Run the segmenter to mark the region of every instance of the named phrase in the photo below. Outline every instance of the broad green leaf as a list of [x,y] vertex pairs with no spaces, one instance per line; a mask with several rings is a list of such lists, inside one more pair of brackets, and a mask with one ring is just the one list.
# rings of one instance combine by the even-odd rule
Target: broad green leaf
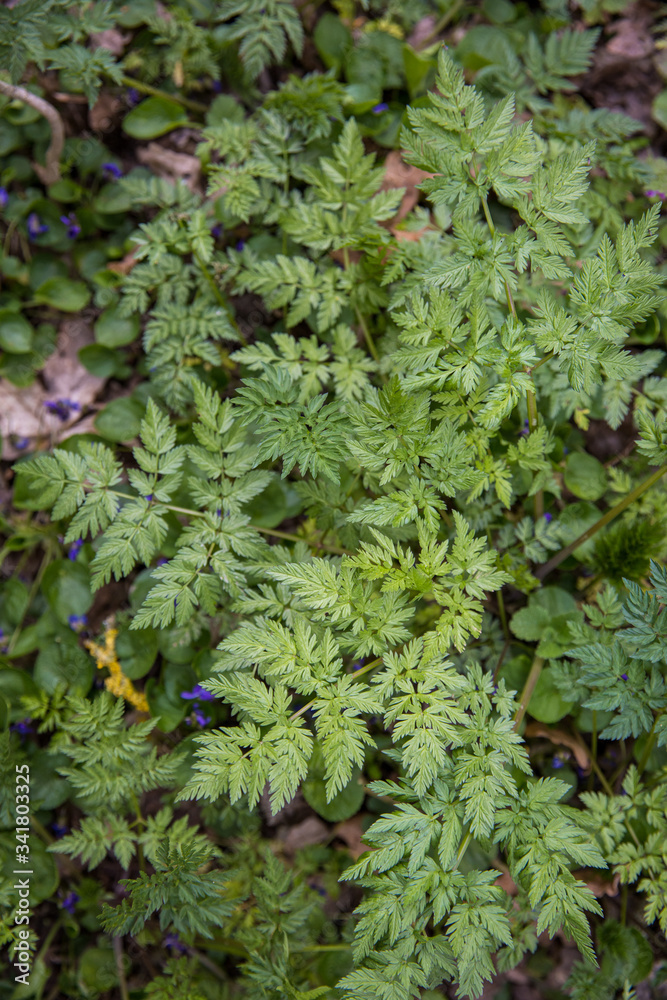
[[143,140],[156,138],[187,124],[187,113],[181,104],[164,97],[158,97],[152,96],[143,101],[129,112],[123,122],[123,130],[133,138]]

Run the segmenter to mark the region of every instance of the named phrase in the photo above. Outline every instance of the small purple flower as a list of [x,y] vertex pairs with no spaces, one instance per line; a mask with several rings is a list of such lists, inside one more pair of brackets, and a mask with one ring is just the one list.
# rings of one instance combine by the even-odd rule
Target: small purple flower
[[7,648],[8,644],[8,640],[5,636],[4,631],[1,627],[0,630],[0,652],[4,652]]
[[359,670],[363,667],[364,663],[364,658],[361,658],[361,659],[353,664],[352,667],[353,672],[355,672]]
[[552,514],[547,512],[543,515],[546,522],[549,523],[553,520],[553,516]]
[[117,180],[123,176],[122,170],[115,163],[110,162],[102,164],[102,171],[107,177],[112,178]]
[[80,631],[87,623],[87,617],[84,613],[83,615],[72,615],[68,616],[68,623],[71,628],[76,631]]
[[621,679],[625,681],[629,680],[628,679],[628,675],[625,673],[621,675]]
[[63,422],[67,420],[72,413],[80,410],[80,404],[69,399],[58,399],[52,401],[48,400],[44,402],[45,408],[55,415]]
[[382,102],[372,108],[372,113],[376,115],[380,114],[389,110],[388,103]]
[[67,215],[61,216],[60,221],[67,227],[67,235],[69,239],[74,239],[81,233],[81,228],[77,220],[74,212],[71,212]]
[[529,419],[525,419],[524,421],[522,430],[518,432],[520,436],[528,436],[530,431]]
[[40,235],[47,232],[49,228],[47,224],[42,224],[38,214],[34,212],[29,214],[27,221],[27,226],[28,234],[31,239],[35,239]]
[[132,107],[138,104],[141,98],[138,92],[135,88],[131,87],[126,91],[126,95],[127,103]]
[[70,548],[68,553],[68,557],[70,561],[75,561],[77,557],[79,552],[84,545],[83,539],[79,539],[74,542]]
[[0,187],[0,210],[4,210],[7,204],[9,199],[9,195],[5,187]]
[[161,566],[167,564],[168,560],[166,557],[159,557],[157,560],[156,564],[157,566]]
[[552,757],[552,768],[559,769],[563,767],[563,761],[557,756]]
[[[195,719],[199,726],[203,728],[211,722],[211,718],[204,715],[200,708],[194,708],[192,713]],[[192,725],[191,719],[187,719],[186,721],[188,725]]]
[[16,449],[21,451],[26,449],[30,444],[30,438],[26,437],[20,437],[15,439],[14,446]]
[[57,839],[61,838],[69,833],[69,828],[56,822],[51,824],[51,829],[54,833]]
[[145,500],[150,503],[151,502],[153,501],[153,494],[149,494],[145,496]]
[[222,85],[221,81],[217,80],[212,80],[212,88],[213,92],[218,93],[222,93]]
[[221,237],[223,230],[222,224],[218,223],[211,228],[211,234],[214,239],[218,239]]
[[191,691],[184,691],[180,694],[182,698],[190,700],[196,699],[206,701],[215,701],[215,696],[201,685],[198,682]]
[[29,717],[10,725],[10,731],[15,732],[22,736],[32,734],[33,730],[31,723],[31,718]]
[[217,517],[221,517],[222,515],[222,510],[221,508],[217,508],[216,511],[216,515]]
[[186,951],[186,947],[181,942],[179,936],[176,932],[171,932],[164,937],[163,942],[164,947],[174,950],[181,954]]
[[63,909],[67,911],[70,915],[74,914],[76,903],[80,900],[80,896],[75,891],[70,891],[65,897],[61,905]]
[[664,201],[667,196],[666,194],[662,192],[657,190],[650,189],[645,191],[646,197],[651,198],[657,197]]
[[236,250],[240,252],[244,249],[245,245],[245,241],[241,239],[237,241],[236,246]]

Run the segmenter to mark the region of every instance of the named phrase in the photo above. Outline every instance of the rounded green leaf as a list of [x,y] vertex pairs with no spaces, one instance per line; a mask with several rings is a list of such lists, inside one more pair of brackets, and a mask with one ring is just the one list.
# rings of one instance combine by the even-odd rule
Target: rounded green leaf
[[97,431],[106,439],[117,442],[129,442],[138,436],[144,412],[144,407],[139,401],[130,397],[123,397],[114,400],[105,407],[97,416],[94,422]]
[[58,277],[53,277],[44,282],[35,292],[35,298],[37,302],[48,305],[65,312],[77,312],[82,310],[89,302],[91,294],[84,282]]
[[565,484],[570,492],[582,499],[592,501],[599,499],[605,492],[607,488],[607,475],[603,465],[594,457],[586,453],[575,453],[568,455],[564,473]]
[[78,351],[78,358],[82,365],[92,374],[102,378],[108,378],[114,375],[119,366],[119,360],[115,352],[108,348],[97,344],[90,344]]
[[558,721],[568,714],[575,703],[565,700],[556,686],[551,670],[547,668],[541,673],[529,702],[527,710],[529,715],[540,722],[550,724]]
[[352,46],[352,37],[350,31],[341,21],[339,17],[330,12],[325,12],[319,19],[314,31],[313,39],[319,55],[327,68],[339,69],[342,65],[349,50]]
[[317,777],[307,778],[302,785],[302,792],[307,803],[324,819],[329,822],[340,822],[350,818],[358,812],[363,802],[365,795],[364,787],[358,782],[359,774],[357,770],[353,775],[349,784],[335,795],[331,801],[327,802],[324,778]]
[[93,203],[93,207],[96,212],[110,215],[124,213],[130,210],[131,206],[131,200],[129,194],[116,183],[110,183],[103,186],[99,192]]
[[71,616],[83,616],[89,609],[93,601],[90,585],[89,569],[80,562],[73,562],[67,559],[53,561],[47,568],[43,576],[42,590],[52,610],[60,622],[67,625]]
[[[45,844],[33,833],[30,837],[30,870],[32,874],[26,877],[29,881],[28,887],[29,892],[28,899],[31,911],[43,900],[53,898],[58,886],[59,878],[54,856],[48,852]],[[14,875],[16,853],[15,848],[15,841],[12,833],[3,834],[1,844],[4,861],[0,867],[0,874],[11,886],[18,876]]]
[[187,123],[187,116],[185,110],[178,102],[162,97],[149,97],[128,113],[123,122],[123,129],[127,134],[136,139],[152,139],[163,135]]
[[9,711],[9,720],[13,722],[22,719],[27,715],[21,704],[21,696],[36,696],[38,692],[36,685],[31,676],[26,671],[16,669],[3,665],[0,671],[0,703]]
[[134,341],[139,333],[140,325],[138,316],[125,317],[121,315],[117,306],[113,306],[103,311],[96,322],[94,328],[97,343],[108,348],[113,348],[126,345]]
[[116,644],[116,650],[121,667],[126,676],[133,680],[143,677],[150,669],[155,661],[158,651],[158,639],[155,631],[151,629],[143,629],[133,630],[125,629],[119,632]]
[[92,657],[76,644],[65,642],[56,637],[50,639],[43,647],[38,655],[34,670],[34,682],[47,694],[53,694],[58,690],[64,690],[67,695],[84,697],[88,692],[92,684],[95,667]]
[[25,354],[30,352],[33,342],[33,327],[21,314],[8,309],[0,310],[0,349],[13,354]]

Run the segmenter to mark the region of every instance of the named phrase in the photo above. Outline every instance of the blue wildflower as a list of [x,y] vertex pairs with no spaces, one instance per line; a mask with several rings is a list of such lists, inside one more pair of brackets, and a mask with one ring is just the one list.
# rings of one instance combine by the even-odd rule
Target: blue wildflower
[[44,402],[45,408],[55,415],[63,422],[69,418],[72,412],[79,411],[81,408],[79,403],[69,399],[59,399],[55,400],[48,400]]
[[21,451],[26,449],[30,444],[30,438],[26,437],[19,437],[14,440],[14,446],[16,449]]
[[110,177],[114,179],[120,179],[123,175],[122,170],[115,163],[109,162],[103,164],[102,167],[103,173]]
[[29,214],[27,221],[27,227],[29,238],[34,239],[44,233],[48,232],[49,228],[47,224],[42,224],[38,214],[34,212]]
[[530,429],[529,420],[525,418],[522,430],[518,431],[520,436],[528,436]]
[[80,900],[80,896],[74,891],[70,891],[65,897],[61,905],[63,909],[67,911],[70,915],[74,914],[76,903]]
[[190,700],[196,699],[206,701],[215,701],[215,696],[201,685],[198,682],[191,691],[184,691],[180,694],[182,698]]
[[74,212],[71,212],[67,215],[61,216],[60,221],[67,227],[67,235],[69,239],[74,239],[81,233],[81,227],[78,223],[76,216]]
[[223,232],[223,228],[222,224],[218,223],[211,228],[211,234],[214,239],[219,239]]
[[556,769],[560,769],[564,766],[563,761],[558,756],[554,756],[552,760],[552,767]]
[[186,948],[180,940],[179,935],[175,932],[171,932],[164,937],[163,942],[164,947],[174,950],[181,954],[185,952]]
[[552,514],[548,512],[544,514],[544,520],[548,523],[549,523],[553,520],[553,516]]
[[28,717],[23,720],[17,722],[10,725],[10,731],[15,732],[22,736],[31,734],[33,730],[31,723],[32,719]]
[[68,623],[71,628],[76,631],[80,631],[88,622],[87,616],[85,614],[81,615],[73,615],[68,616]]
[[0,187],[0,210],[3,210],[7,204],[9,199],[9,195],[5,187]]
[[[211,718],[204,715],[200,708],[194,708],[192,714],[199,726],[203,728],[211,722]],[[193,725],[190,719],[187,720],[188,725]]]
[[145,496],[145,500],[150,503],[153,499],[153,494],[149,494]]
[[622,679],[625,681],[629,680],[628,679],[628,675],[625,673],[621,675],[621,679]]
[[372,108],[372,113],[377,115],[389,110],[388,103],[382,102]]
[[645,191],[646,197],[651,198],[657,197],[664,201],[667,196],[664,192],[652,189],[650,189]]
[[69,829],[66,825],[62,825],[56,822],[51,824],[51,829],[54,833],[57,839],[61,838],[69,833]]
[[236,246],[236,250],[240,252],[244,249],[245,245],[245,241],[241,239],[237,241]]
[[141,99],[139,93],[135,88],[131,87],[126,91],[126,95],[127,103],[132,107],[139,103]]
[[70,561],[75,561],[77,557],[79,552],[84,545],[83,539],[79,539],[74,542],[70,548],[68,553],[68,557]]

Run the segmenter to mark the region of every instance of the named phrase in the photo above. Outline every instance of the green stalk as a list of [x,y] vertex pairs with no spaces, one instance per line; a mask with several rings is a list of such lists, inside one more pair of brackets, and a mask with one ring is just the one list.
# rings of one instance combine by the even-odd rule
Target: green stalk
[[637,499],[652,486],[656,484],[667,471],[667,464],[664,464],[615,506],[609,510],[593,525],[544,564],[535,570],[534,575],[541,580],[574,552],[580,546],[592,537],[602,528],[608,524],[624,511]]
[[[535,391],[526,391],[526,402],[529,430],[531,434],[538,429],[538,414]],[[486,196],[481,196],[481,202],[484,214],[491,236],[495,236],[495,227],[489,209]],[[541,488],[536,494],[534,500],[534,514],[536,520],[543,515],[544,508],[543,492]],[[504,283],[509,311],[513,318],[517,320],[517,312],[509,284],[506,280]],[[549,358],[551,354],[526,371],[532,378],[532,371]]]
[[124,965],[123,956],[122,937],[113,937],[113,948],[116,967],[119,983],[119,988],[121,996],[121,1000],[129,1000],[129,995]]
[[124,74],[121,79],[123,86],[134,89],[146,95],[159,97],[174,101],[195,112],[205,114],[208,110],[207,106],[198,102],[193,101],[178,94],[173,94],[157,88]]
[[638,763],[637,768],[638,777],[641,776],[647,764],[654,746],[656,738],[656,728],[658,720],[662,714],[662,711],[657,713],[650,731],[641,757]]
[[517,732],[523,720],[531,698],[542,671],[544,663],[544,659],[538,656],[535,656],[523,689],[520,696],[520,703],[514,719],[514,728]]

